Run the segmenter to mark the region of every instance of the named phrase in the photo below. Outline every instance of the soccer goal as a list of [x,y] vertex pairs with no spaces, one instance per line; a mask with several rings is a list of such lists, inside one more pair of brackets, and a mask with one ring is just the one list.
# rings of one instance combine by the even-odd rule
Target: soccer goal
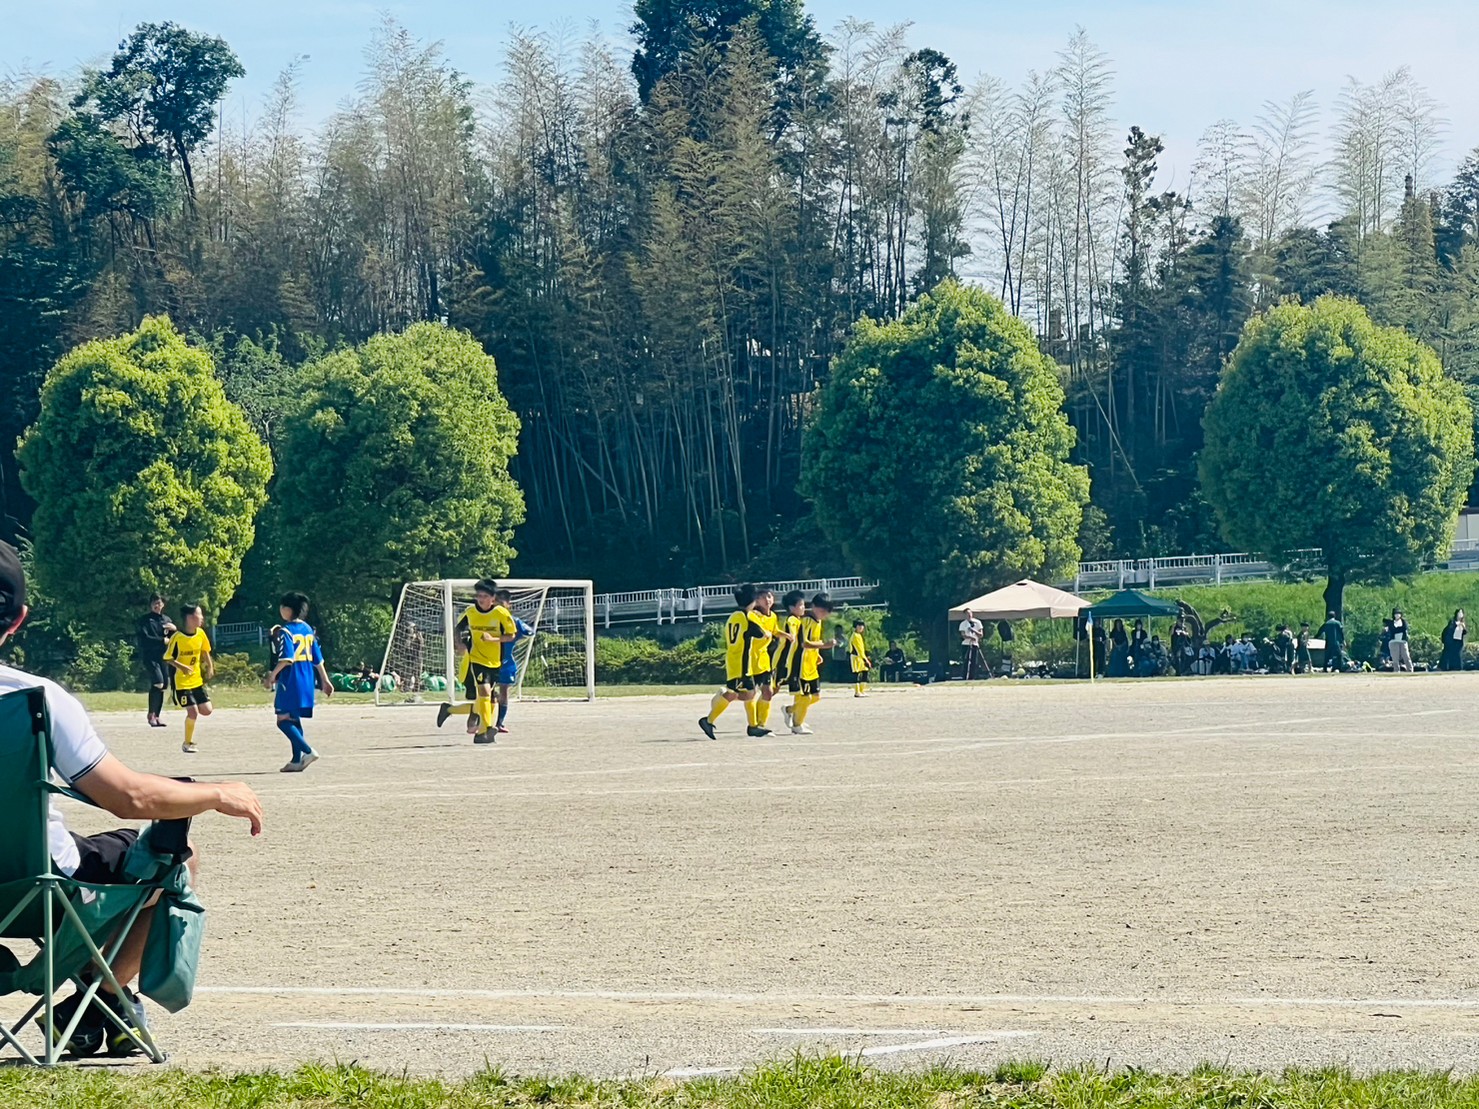
[[[512,591],[512,614],[533,630],[514,644],[517,673],[514,695],[524,699],[593,700],[595,695],[595,646],[593,584],[590,580],[501,579],[497,584]],[[402,589],[384,658],[376,700],[377,705],[402,705],[448,700],[455,704],[465,702],[454,629],[463,611],[474,602],[474,579],[409,582]]]

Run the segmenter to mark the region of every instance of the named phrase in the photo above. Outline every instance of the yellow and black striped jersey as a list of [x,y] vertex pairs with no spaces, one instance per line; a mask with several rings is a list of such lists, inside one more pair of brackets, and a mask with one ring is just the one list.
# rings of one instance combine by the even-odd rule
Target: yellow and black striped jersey
[[[820,649],[798,645],[801,651],[800,678],[804,681],[818,681],[820,676]],[[818,643],[825,642],[825,635],[821,621],[810,615],[801,620],[800,640],[804,643]]]
[[799,641],[802,618],[794,615],[786,615],[781,629],[793,639],[781,641],[773,653],[776,674],[782,678],[799,677],[800,655]]

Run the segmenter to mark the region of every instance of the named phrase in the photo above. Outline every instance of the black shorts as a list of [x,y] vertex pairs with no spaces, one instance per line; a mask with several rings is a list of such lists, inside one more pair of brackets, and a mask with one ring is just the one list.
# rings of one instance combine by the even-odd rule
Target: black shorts
[[138,838],[138,832],[133,829],[119,829],[86,837],[71,833],[80,853],[80,863],[72,877],[77,881],[96,884],[133,884],[123,877],[123,867],[126,855]]
[[800,691],[803,695],[810,696],[819,696],[821,685],[820,679],[800,679]]
[[474,701],[478,699],[480,694],[480,686],[486,685],[491,687],[498,684],[499,668],[473,663],[469,665],[464,684],[465,700]]
[[152,687],[166,687],[170,684],[168,668],[162,659],[143,659],[142,664],[148,684]]
[[773,680],[773,685],[778,689],[784,686],[787,691],[794,694],[799,692],[801,683],[799,675],[785,673],[777,668]]
[[731,692],[743,692],[752,691],[756,688],[754,677],[746,677],[736,678],[727,680],[724,687]]
[[752,688],[764,689],[773,687],[773,675],[771,671],[766,671],[762,673],[751,675],[749,680],[752,682]]
[[203,685],[192,689],[182,690],[177,689],[172,693],[175,704],[181,708],[187,708],[193,705],[201,705],[209,703],[210,695],[207,687]]

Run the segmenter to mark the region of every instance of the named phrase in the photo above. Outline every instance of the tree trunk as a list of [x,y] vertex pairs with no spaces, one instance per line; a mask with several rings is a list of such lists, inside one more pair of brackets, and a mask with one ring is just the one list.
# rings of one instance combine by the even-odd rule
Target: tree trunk
[[1332,572],[1329,576],[1324,594],[1324,599],[1327,613],[1335,612],[1336,618],[1343,621],[1343,594],[1346,583],[1345,574]]

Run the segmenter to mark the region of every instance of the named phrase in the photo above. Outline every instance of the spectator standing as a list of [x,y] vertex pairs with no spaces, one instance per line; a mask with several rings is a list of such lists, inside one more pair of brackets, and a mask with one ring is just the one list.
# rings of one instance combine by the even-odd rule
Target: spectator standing
[[1136,619],[1131,637],[1130,647],[1132,655],[1138,660],[1146,652],[1149,641],[1149,637],[1143,619]]
[[1296,652],[1296,645],[1293,633],[1289,626],[1285,624],[1280,626],[1275,639],[1275,656],[1280,672],[1291,675],[1294,671]]
[[1172,662],[1177,676],[1185,676],[1191,670],[1195,657],[1195,653],[1192,647],[1190,633],[1184,621],[1178,618],[1171,632],[1171,648]]
[[1109,637],[1111,646],[1115,648],[1128,646],[1128,636],[1122,619],[1115,619],[1110,632]]
[[1091,637],[1091,648],[1095,672],[1100,673],[1104,671],[1108,658],[1107,641],[1107,634],[1101,621],[1094,621]]
[[1325,645],[1324,668],[1327,672],[1339,672],[1345,669],[1344,647],[1345,631],[1342,623],[1333,610],[1327,613],[1327,619],[1320,629],[1320,633]]
[[177,628],[164,611],[166,599],[157,592],[149,598],[149,610],[138,619],[136,626],[136,652],[149,685],[147,719],[150,727],[166,727],[160,716],[169,679],[168,670],[164,660],[165,645]]
[[1465,613],[1459,608],[1443,632],[1443,647],[1440,668],[1446,671],[1461,671],[1463,667],[1463,654],[1467,633]]
[[1410,650],[1410,629],[1401,611],[1394,610],[1390,625],[1389,652],[1395,672],[1413,672],[1413,665]]
[[1296,672],[1303,674],[1310,673],[1313,669],[1312,655],[1310,646],[1311,636],[1311,630],[1309,622],[1302,622],[1297,640],[1296,657]]
[[981,621],[975,618],[973,612],[967,608],[965,615],[959,626],[963,659],[963,680],[969,680],[980,674],[990,675],[980,648],[984,628]]

